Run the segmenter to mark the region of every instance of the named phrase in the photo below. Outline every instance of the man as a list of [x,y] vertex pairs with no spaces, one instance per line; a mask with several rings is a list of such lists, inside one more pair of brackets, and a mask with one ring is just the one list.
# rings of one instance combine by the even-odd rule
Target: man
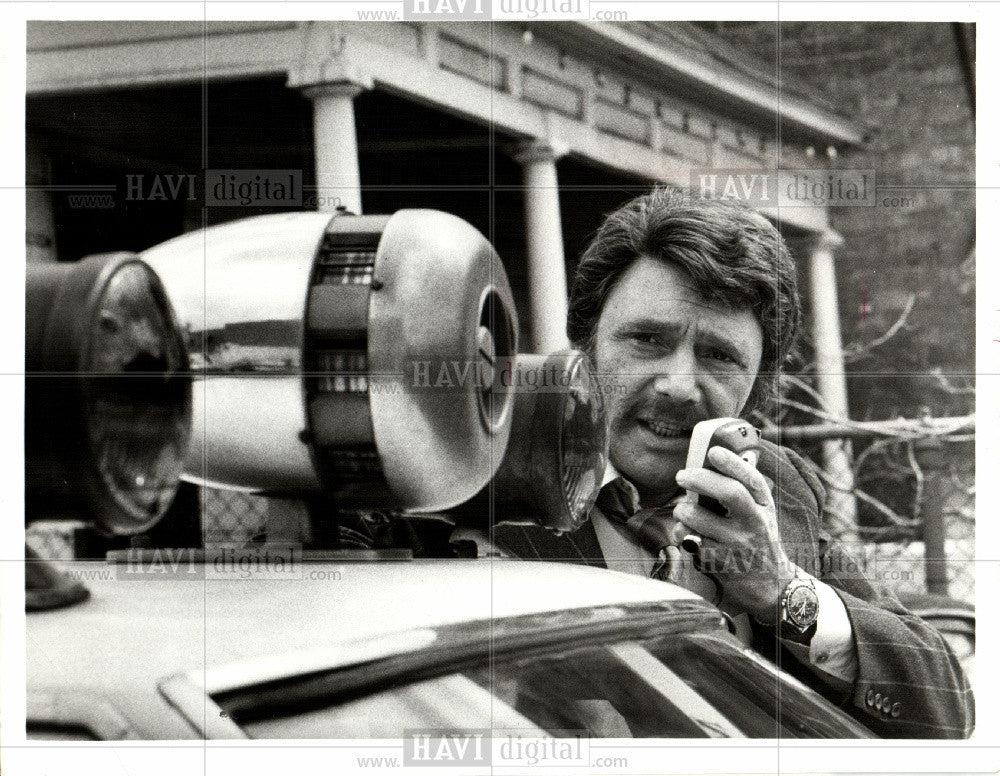
[[[801,320],[794,264],[779,233],[765,218],[744,207],[657,190],[632,201],[608,216],[578,264],[570,302],[568,330],[573,345],[590,353],[605,392],[610,434],[610,468],[589,528],[560,540],[523,528],[498,531],[497,541],[515,554],[582,561],[631,572],[675,579],[710,598],[736,617],[745,640],[885,737],[964,738],[972,732],[974,709],[971,691],[955,657],[937,632],[907,611],[892,592],[869,581],[840,545],[822,532],[825,492],[811,467],[791,451],[765,443],[756,469],[729,450],[714,446],[707,455],[713,468],[684,468],[693,425],[708,418],[746,416],[772,395],[778,373],[793,344]],[[671,545],[658,548],[635,529],[637,518],[654,514],[674,525],[673,535],[695,534],[702,547],[694,557]],[[720,501],[725,516],[679,498],[686,490]]]

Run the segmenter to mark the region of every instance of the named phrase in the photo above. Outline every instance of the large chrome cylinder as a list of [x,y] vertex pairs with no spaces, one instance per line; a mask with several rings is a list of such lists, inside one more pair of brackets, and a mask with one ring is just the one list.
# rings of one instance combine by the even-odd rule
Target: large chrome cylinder
[[186,460],[185,477],[193,482],[266,494],[305,494],[323,490],[350,504],[433,512],[463,502],[490,481],[510,435],[512,392],[497,376],[516,355],[517,325],[510,289],[502,264],[487,239],[463,220],[434,210],[409,210],[388,217],[294,213],[251,218],[184,235],[145,252],[143,256],[160,274],[185,329],[195,374],[193,441]]

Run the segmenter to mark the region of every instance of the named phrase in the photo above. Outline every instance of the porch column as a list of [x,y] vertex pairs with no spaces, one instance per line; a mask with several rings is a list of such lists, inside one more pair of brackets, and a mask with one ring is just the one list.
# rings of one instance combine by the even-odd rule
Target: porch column
[[[809,273],[810,291],[813,309],[812,335],[815,352],[818,391],[822,397],[825,411],[836,418],[849,419],[849,408],[840,324],[834,255],[834,250],[844,242],[837,232],[827,231],[819,235],[809,256]],[[828,492],[829,521],[831,530],[849,542],[857,541],[857,504],[852,491],[854,484],[851,462],[852,454],[850,442],[846,440],[829,440],[822,443],[822,462],[825,470],[835,484]]]
[[361,189],[354,107],[354,99],[366,89],[363,85],[349,81],[309,85],[302,91],[314,104],[314,137],[317,209],[322,212],[333,212],[341,205],[357,215],[361,213]]
[[556,161],[563,153],[553,149],[552,144],[542,141],[532,141],[517,147],[514,157],[523,170],[525,214],[528,260],[528,278],[532,341],[523,349],[538,353],[548,353],[568,346],[566,327],[568,296],[560,211]]

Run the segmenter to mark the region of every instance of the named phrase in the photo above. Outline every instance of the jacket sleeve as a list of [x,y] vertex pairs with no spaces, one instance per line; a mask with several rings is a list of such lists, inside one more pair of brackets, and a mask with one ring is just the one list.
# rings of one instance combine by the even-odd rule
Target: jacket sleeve
[[[941,634],[923,620],[909,612],[890,588],[868,576],[862,566],[841,543],[828,537],[819,530],[819,578],[832,587],[844,602],[851,622],[859,672],[853,685],[825,693],[837,695],[843,708],[877,734],[886,738],[955,739],[968,738],[974,727],[974,700],[971,688],[955,656]],[[799,470],[815,497],[820,519],[825,502],[825,493],[809,464],[789,450],[791,463]]]
[[956,658],[940,633],[907,610],[891,590],[868,579],[855,561],[838,542],[822,542],[821,561],[824,573],[821,577],[843,600],[851,622],[858,664],[858,675],[843,704],[850,713],[879,735],[890,738],[967,738],[974,728],[974,700],[971,688]]

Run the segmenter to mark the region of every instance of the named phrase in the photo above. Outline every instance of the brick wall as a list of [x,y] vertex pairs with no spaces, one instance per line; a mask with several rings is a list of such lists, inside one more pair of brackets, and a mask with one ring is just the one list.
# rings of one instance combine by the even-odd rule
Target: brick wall
[[[972,394],[947,392],[930,372],[936,367],[955,375],[953,383],[968,384],[974,369],[974,260],[969,258],[975,241],[975,129],[952,25],[945,23],[784,23],[779,30],[774,23],[710,22],[703,25],[778,69],[783,78],[802,81],[820,91],[838,110],[870,129],[867,147],[857,150],[839,148],[836,158],[826,159],[826,148],[816,148],[816,157],[835,167],[875,168],[878,186],[904,187],[879,190],[879,204],[873,208],[838,208],[831,212],[832,226],[846,238],[837,255],[842,326],[846,343],[866,343],[886,331],[900,315],[912,293],[917,297],[908,327],[869,357],[848,366],[852,416],[859,418],[918,414],[924,405],[935,415],[960,414],[972,410]],[[786,165],[801,152],[801,140],[785,150]]]

